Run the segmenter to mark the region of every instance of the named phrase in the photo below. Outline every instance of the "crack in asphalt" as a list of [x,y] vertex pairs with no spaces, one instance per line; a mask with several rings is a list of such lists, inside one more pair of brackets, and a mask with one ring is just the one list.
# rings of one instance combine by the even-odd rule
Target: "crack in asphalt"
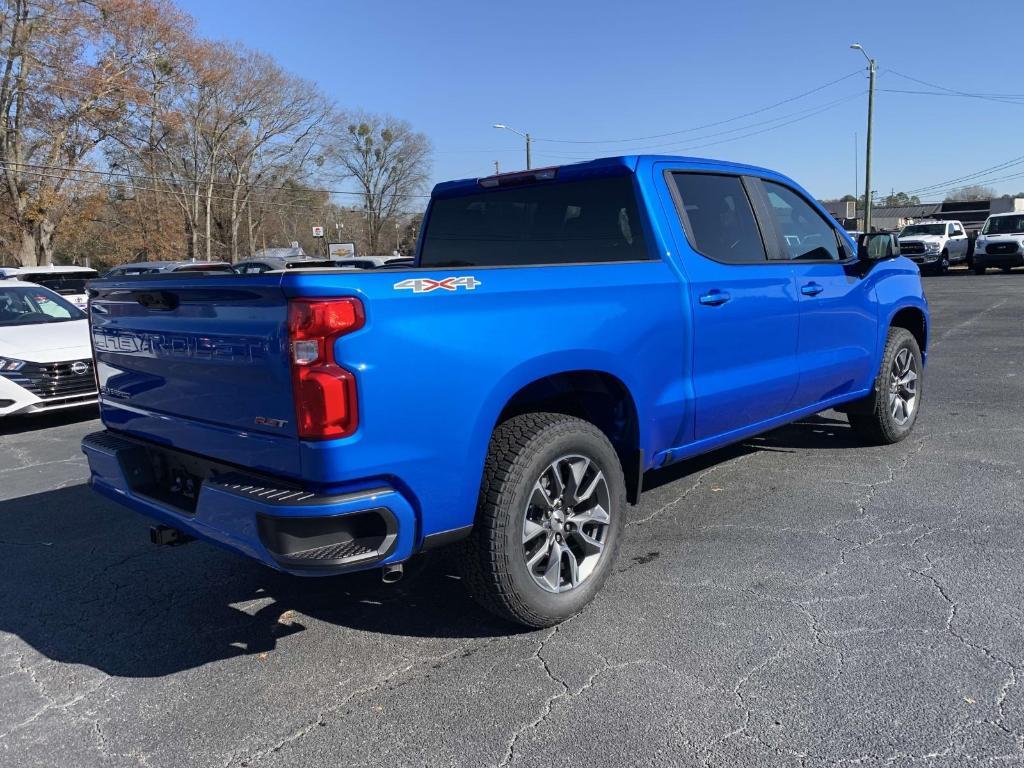
[[645,664],[657,664],[647,659],[639,659],[613,664],[603,655],[595,652],[602,662],[602,666],[590,673],[587,680],[573,693],[567,682],[555,675],[543,654],[544,648],[558,635],[560,630],[577,617],[573,617],[556,627],[544,637],[528,660],[538,660],[548,680],[560,686],[561,690],[546,700],[542,706],[541,711],[534,719],[514,731],[510,737],[506,746],[505,754],[501,761],[497,764],[497,768],[506,768],[516,760],[516,746],[524,734],[534,731],[546,722],[554,712],[556,704],[564,705],[575,699],[594,686],[598,678],[607,672]]
[[688,487],[675,499],[664,504],[645,517],[627,521],[625,527],[630,527],[645,524],[658,517],[668,510],[676,506],[692,493],[702,486],[705,478],[726,468],[732,468],[738,463],[758,454],[754,452],[733,458],[713,466],[699,473],[694,483]]
[[418,658],[386,672],[372,683],[351,692],[342,699],[320,710],[316,717],[266,747],[242,755],[239,751],[232,752],[222,763],[223,768],[228,768],[234,764],[247,768],[256,764],[269,755],[280,751],[284,747],[301,739],[319,727],[328,726],[328,717],[335,714],[358,698],[374,693],[405,674],[429,664],[437,665],[461,657],[468,651],[475,651],[505,639],[498,636],[479,643],[464,644],[440,655]]

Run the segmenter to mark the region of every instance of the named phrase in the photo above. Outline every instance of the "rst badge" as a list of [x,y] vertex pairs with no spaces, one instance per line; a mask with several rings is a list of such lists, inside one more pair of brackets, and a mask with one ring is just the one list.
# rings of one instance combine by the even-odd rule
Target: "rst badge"
[[461,288],[472,291],[482,283],[472,276],[461,276],[459,277],[450,277],[439,280],[424,278],[413,278],[400,281],[392,286],[396,290],[410,290],[416,293],[428,293],[438,290],[454,292]]

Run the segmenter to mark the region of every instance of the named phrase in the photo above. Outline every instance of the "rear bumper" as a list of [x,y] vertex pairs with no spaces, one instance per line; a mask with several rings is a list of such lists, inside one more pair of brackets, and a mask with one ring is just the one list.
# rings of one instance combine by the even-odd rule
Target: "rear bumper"
[[354,484],[342,491],[321,495],[205,459],[105,430],[86,436],[81,444],[90,464],[92,487],[102,495],[162,523],[251,557],[273,568],[298,575],[329,575],[400,562],[413,555],[416,538],[416,515],[410,502],[395,488],[381,483]]

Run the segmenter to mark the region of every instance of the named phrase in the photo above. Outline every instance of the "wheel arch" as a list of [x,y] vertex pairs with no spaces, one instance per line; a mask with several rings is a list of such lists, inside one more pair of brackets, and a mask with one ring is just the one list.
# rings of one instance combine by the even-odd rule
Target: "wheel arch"
[[628,386],[618,377],[606,371],[590,369],[581,369],[552,373],[533,380],[523,385],[508,398],[494,423],[494,427],[508,419],[524,413],[545,411],[575,416],[593,424],[606,435],[617,453],[624,472],[628,502],[635,504],[641,492],[643,468],[643,453],[641,448],[640,421],[636,403]]
[[912,333],[918,344],[923,356],[927,354],[928,332],[928,326],[926,314],[922,309],[914,306],[907,306],[895,311],[888,326],[904,328]]

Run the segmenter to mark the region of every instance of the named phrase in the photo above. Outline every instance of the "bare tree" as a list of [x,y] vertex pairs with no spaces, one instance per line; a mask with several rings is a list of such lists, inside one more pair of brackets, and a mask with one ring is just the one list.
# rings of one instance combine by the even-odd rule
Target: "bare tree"
[[955,190],[945,197],[945,201],[973,201],[988,200],[997,196],[997,192],[992,188],[979,185],[968,185]]
[[333,122],[334,130],[324,153],[328,163],[333,163],[344,176],[352,180],[360,192],[366,219],[368,249],[375,254],[383,248],[382,232],[386,223],[408,209],[425,187],[428,178],[431,146],[426,136],[413,130],[407,122],[387,115],[358,113],[351,115],[336,115]]

